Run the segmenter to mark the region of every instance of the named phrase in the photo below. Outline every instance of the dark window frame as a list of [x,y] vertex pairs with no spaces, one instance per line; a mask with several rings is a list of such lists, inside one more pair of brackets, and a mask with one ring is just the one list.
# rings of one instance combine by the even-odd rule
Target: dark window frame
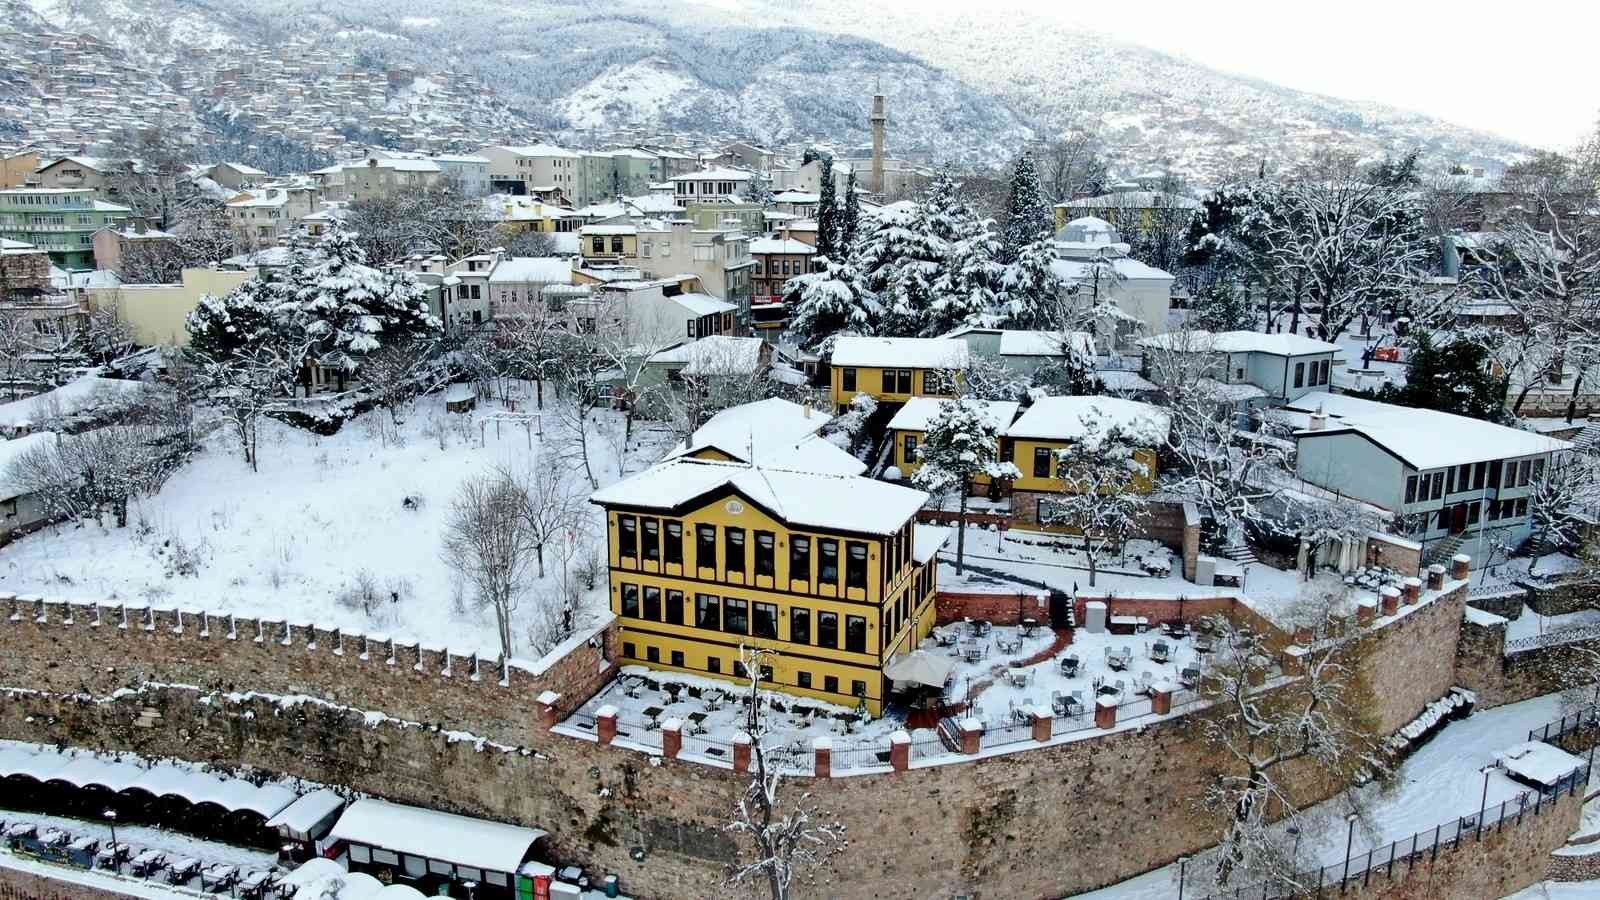
[[638,585],[629,583],[623,583],[620,588],[620,616],[635,618],[640,618],[640,594]]
[[832,649],[838,649],[839,627],[838,614],[827,611],[818,611],[816,625],[816,646]]
[[863,616],[847,615],[846,620],[844,649],[848,652],[863,653],[867,652],[867,619]]
[[753,573],[757,576],[775,577],[776,571],[776,535],[769,531],[755,531],[755,548],[753,556]]
[[776,603],[752,602],[750,608],[750,620],[751,636],[764,639],[775,640],[779,639],[778,608]]
[[845,544],[845,589],[858,589],[865,590],[868,584],[869,554],[867,543],[848,540]]
[[811,611],[808,607],[791,607],[790,614],[790,629],[789,640],[794,643],[810,645],[812,637],[811,618]]

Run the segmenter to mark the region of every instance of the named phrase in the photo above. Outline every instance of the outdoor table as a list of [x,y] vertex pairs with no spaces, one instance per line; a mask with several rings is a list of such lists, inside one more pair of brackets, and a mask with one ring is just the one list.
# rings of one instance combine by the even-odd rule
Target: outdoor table
[[938,646],[955,646],[959,640],[959,636],[953,632],[945,631],[936,634],[936,638]]
[[703,721],[707,718],[707,714],[703,712],[692,712],[686,717],[690,724],[690,733],[704,733]]
[[1060,667],[1062,675],[1069,678],[1074,677],[1077,673],[1080,663],[1079,659],[1074,655],[1070,655],[1060,660]]
[[1011,685],[1015,687],[1021,687],[1027,684],[1028,679],[1026,670],[1020,669],[1012,669],[1007,671],[1007,678]]
[[963,656],[967,662],[977,662],[981,660],[983,653],[982,648],[974,646],[964,648]]
[[1021,626],[1024,635],[1031,637],[1037,631],[1039,623],[1036,619],[1029,617],[1021,619]]
[[659,724],[658,720],[664,709],[658,706],[651,706],[645,708],[641,713],[649,720],[650,728],[658,728]]
[[707,691],[702,694],[702,699],[708,709],[715,710],[719,708],[725,698],[725,694],[721,690],[713,689]]

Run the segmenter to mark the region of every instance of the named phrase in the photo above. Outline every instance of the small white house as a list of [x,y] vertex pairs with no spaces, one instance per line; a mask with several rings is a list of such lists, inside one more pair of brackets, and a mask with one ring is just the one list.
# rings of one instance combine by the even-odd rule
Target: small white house
[[48,512],[42,500],[14,481],[12,469],[14,463],[28,453],[54,446],[58,438],[53,432],[38,432],[0,442],[0,544],[8,543],[17,536],[38,527],[48,520]]

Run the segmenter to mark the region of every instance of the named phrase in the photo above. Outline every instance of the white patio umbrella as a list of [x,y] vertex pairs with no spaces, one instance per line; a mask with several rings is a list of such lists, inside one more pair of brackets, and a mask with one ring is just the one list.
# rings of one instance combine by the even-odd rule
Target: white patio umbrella
[[918,649],[898,657],[890,662],[884,669],[884,675],[894,681],[899,685],[914,684],[943,689],[955,666],[954,661],[948,657],[934,654]]

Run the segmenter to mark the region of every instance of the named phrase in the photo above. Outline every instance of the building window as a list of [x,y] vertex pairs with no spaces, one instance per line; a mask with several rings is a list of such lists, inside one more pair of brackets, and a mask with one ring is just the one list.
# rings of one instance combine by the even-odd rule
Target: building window
[[846,587],[865,589],[867,585],[867,560],[868,556],[867,545],[861,542],[850,541],[846,546]]
[[715,525],[701,524],[696,527],[697,541],[697,568],[716,570],[716,529]]
[[1520,462],[1519,466],[1518,481],[1517,483],[1519,487],[1529,485],[1531,478],[1532,461],[1525,459]]
[[675,650],[670,653],[670,663],[673,667],[680,668],[685,668],[685,656],[683,651]]
[[723,598],[724,612],[723,628],[725,632],[743,635],[748,633],[748,604],[745,600],[734,598]]
[[1528,516],[1529,502],[1527,498],[1520,498],[1515,501],[1515,516],[1520,518]]
[[733,662],[733,672],[734,676],[742,679],[748,677],[748,670],[741,659],[735,659]]
[[666,542],[664,550],[665,563],[681,565],[683,561],[683,527],[681,522],[669,520],[666,524]]
[[645,586],[643,597],[643,618],[650,621],[661,621],[661,589],[657,587]]
[[915,435],[906,435],[904,439],[904,448],[902,458],[903,463],[908,464],[914,464],[917,460],[916,456],[918,444],[918,437]]
[[706,672],[714,674],[720,674],[721,670],[721,660],[717,657],[708,656],[706,663]]
[[908,395],[912,393],[912,369],[900,369],[896,371],[898,384],[895,392]]
[[866,652],[866,618],[859,616],[847,616],[846,623],[845,640],[846,644],[845,649],[852,652],[862,653]]
[[818,612],[817,621],[817,646],[833,649],[838,649],[838,617],[835,612]]
[[803,536],[791,536],[789,575],[790,579],[809,582],[811,578],[811,538]]
[[666,594],[665,619],[666,624],[683,625],[684,592],[676,590],[668,590]]
[[646,649],[646,653],[647,661],[655,663],[660,663],[660,658],[659,649],[654,646],[648,646]]
[[797,687],[804,689],[812,689],[812,677],[810,672],[801,671],[797,673]]
[[1507,461],[1505,465],[1503,482],[1501,487],[1508,488],[1514,487],[1516,483],[1517,462],[1513,461]]
[[629,584],[623,584],[621,588],[621,616],[639,618],[639,594],[637,585]]
[[819,539],[819,574],[818,579],[819,583],[832,586],[838,582],[838,541],[834,539]]
[[745,573],[745,530],[740,528],[724,527],[725,548],[724,569],[728,572]]
[[1439,499],[1443,496],[1444,480],[1444,474],[1441,472],[1434,472],[1431,477],[1431,481],[1430,499]]
[[1319,368],[1318,385],[1326,385],[1329,383],[1331,360],[1321,360]]
[[604,238],[600,237],[593,237],[591,243],[592,254],[603,254],[605,251],[605,245]]
[[799,607],[792,607],[791,612],[790,634],[789,639],[793,643],[810,644],[811,640],[810,617],[810,610]]
[[1535,459],[1533,463],[1531,479],[1534,484],[1542,481],[1545,467],[1545,460],[1541,459]]
[[1033,472],[1033,478],[1049,478],[1053,453],[1049,448],[1037,447],[1034,449]]
[[1299,388],[1304,386],[1305,374],[1305,363],[1295,363],[1294,378],[1294,387]]
[[705,594],[697,594],[696,626],[703,629],[714,630],[720,630],[720,602],[718,597]]
[[855,368],[845,368],[841,370],[841,390],[844,392],[853,392],[857,390],[857,372]]
[[1415,502],[1418,477],[1414,475],[1408,477],[1406,481],[1405,496],[1404,503],[1409,504]]
[[771,577],[775,576],[775,536],[772,532],[759,531],[755,532],[755,550],[754,575]]
[[1480,490],[1484,488],[1487,468],[1487,462],[1479,462],[1474,466],[1473,481],[1473,490]]
[[778,607],[774,604],[757,602],[752,605],[752,636],[774,640],[778,639]]
[[865,698],[867,694],[867,686],[865,681],[861,680],[852,680],[852,695],[859,698]]
[[624,240],[620,237],[612,237],[610,244],[612,253],[620,255],[624,253]]
[[651,561],[660,561],[660,521],[654,518],[644,518],[643,523],[644,540],[643,547],[643,559]]
[[626,558],[637,558],[638,553],[637,546],[637,519],[633,516],[619,516],[619,556]]
[[824,691],[831,694],[839,694],[838,678],[835,676],[825,676],[824,681]]
[[634,643],[626,642],[623,645],[623,655],[627,658],[637,658],[636,648]]

